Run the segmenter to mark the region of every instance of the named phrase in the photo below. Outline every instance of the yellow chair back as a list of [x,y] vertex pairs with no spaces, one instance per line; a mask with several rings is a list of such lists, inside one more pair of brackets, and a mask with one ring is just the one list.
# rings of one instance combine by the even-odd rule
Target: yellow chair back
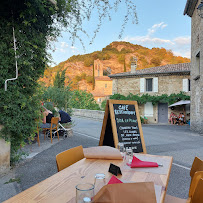
[[[52,129],[55,128],[57,128],[58,122],[59,122],[59,118],[57,117],[52,117],[51,121],[51,125]],[[54,127],[53,126],[53,125],[57,125]]]
[[191,198],[191,203],[202,203],[203,201],[203,178],[200,178],[198,182],[197,183],[194,193]]
[[203,171],[199,171],[195,172],[195,173],[192,180],[189,191],[189,197],[191,197],[193,195],[199,180],[202,178],[203,178]]
[[201,158],[196,157],[195,158],[192,165],[190,173],[191,179],[191,183],[193,178],[193,177],[195,173],[195,172],[199,171],[203,171],[203,160],[199,159]]
[[57,155],[56,156],[56,160],[58,172],[64,169],[80,160],[84,158],[83,147],[81,146],[77,146],[79,147],[75,147],[60,153]]

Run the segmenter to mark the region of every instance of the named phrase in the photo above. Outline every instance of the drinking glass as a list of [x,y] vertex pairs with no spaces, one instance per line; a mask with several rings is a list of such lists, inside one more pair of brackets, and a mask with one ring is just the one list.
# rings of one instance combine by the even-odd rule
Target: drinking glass
[[78,184],[76,187],[76,203],[92,202],[91,201],[91,200],[94,196],[94,185],[89,183],[85,183],[81,184]]
[[119,142],[117,146],[117,148],[120,152],[123,159],[125,159],[125,151],[124,144]]
[[132,163],[133,155],[133,150],[131,148],[127,148],[126,151],[126,162],[127,164],[131,164]]
[[102,187],[106,185],[105,174],[99,173],[95,175],[94,188],[95,186],[95,194],[97,194]]

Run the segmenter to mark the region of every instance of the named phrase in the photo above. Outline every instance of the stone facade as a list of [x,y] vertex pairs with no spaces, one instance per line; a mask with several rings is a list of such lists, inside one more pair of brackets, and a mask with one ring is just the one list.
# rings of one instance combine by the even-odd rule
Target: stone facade
[[191,32],[191,116],[191,129],[200,133],[203,133],[203,18],[201,18],[198,14],[197,6],[201,3],[201,0],[193,0],[195,1],[188,0],[186,5],[184,14],[190,15],[192,23]]
[[[160,67],[156,67],[156,72],[154,68],[148,68],[148,70],[137,70],[135,73],[131,72],[119,74],[110,75],[109,77],[113,79],[113,85],[112,94],[121,94],[125,96],[129,95],[131,93],[135,95],[137,94],[139,95],[148,94],[152,96],[155,95],[160,95],[165,94],[169,95],[174,93],[177,94],[181,92],[181,91],[185,92],[189,97],[190,93],[190,73],[189,68],[190,70],[190,64],[177,64],[173,65],[169,65]],[[139,112],[141,116],[147,116],[149,123],[158,123],[160,116],[158,110],[158,105],[153,105],[149,103],[147,104],[139,105]],[[176,113],[174,114],[178,115],[183,112],[183,107],[176,107],[172,110],[169,108],[167,103],[166,116],[167,117],[165,121],[167,122],[170,117],[171,112]],[[146,79],[151,79],[155,81],[151,86],[157,86],[152,88],[152,91],[146,91]],[[189,119],[189,110],[186,114],[186,119]],[[185,80],[187,86],[188,84],[188,88],[186,91]],[[141,81],[144,81],[143,85]]]
[[[130,94],[128,93],[136,94],[140,94],[140,95],[148,93],[150,95],[158,95],[167,94],[169,95],[173,93],[180,93],[180,91],[183,91],[183,79],[190,79],[190,75],[188,74],[186,75],[169,75],[163,76],[165,75],[160,76],[154,75],[144,77],[145,79],[150,78],[158,77],[158,92],[146,92],[146,91],[142,93],[140,91],[140,77],[127,78],[123,78],[113,79],[113,91],[112,89],[113,94],[121,94],[126,96]],[[189,95],[189,92],[185,93]]]
[[[0,174],[1,174],[5,172],[10,169],[10,143],[6,142],[5,141],[3,138],[0,138]],[[2,126],[0,126],[0,131],[2,128]]]

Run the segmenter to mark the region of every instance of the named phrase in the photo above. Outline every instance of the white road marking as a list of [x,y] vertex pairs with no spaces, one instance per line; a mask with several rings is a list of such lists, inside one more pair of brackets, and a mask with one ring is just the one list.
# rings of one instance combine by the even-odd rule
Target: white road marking
[[171,163],[174,165],[188,170],[191,170],[191,168],[186,167],[175,163]]
[[[80,135],[86,136],[86,137],[94,139],[99,141],[100,139],[90,136],[86,134],[84,134],[74,130],[74,132]],[[192,169],[187,167],[174,163],[172,163],[173,165],[183,168],[187,170],[191,170]]]
[[96,140],[100,140],[100,139],[90,136],[86,134],[81,133],[77,131],[73,130],[74,132],[80,135],[87,136],[85,137],[91,138]]

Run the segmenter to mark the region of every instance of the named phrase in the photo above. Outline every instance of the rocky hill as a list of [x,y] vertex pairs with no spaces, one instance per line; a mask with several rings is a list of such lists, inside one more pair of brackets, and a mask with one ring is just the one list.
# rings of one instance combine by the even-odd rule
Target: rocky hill
[[[104,67],[111,69],[111,74],[126,72],[130,71],[130,66],[132,57],[136,57],[138,61],[137,64],[138,64],[137,69],[141,69],[159,66],[170,64],[185,63],[190,62],[190,59],[178,56],[174,56],[172,52],[163,48],[154,48],[150,49],[139,45],[135,45],[128,42],[113,42],[107,46],[100,51],[96,51],[92,53],[83,55],[75,55],[71,57],[65,61],[54,67],[50,67],[45,70],[44,77],[39,80],[47,86],[53,85],[53,80],[57,72],[66,69],[66,85],[71,82],[72,88],[83,89],[90,91],[92,90],[93,68],[94,60],[99,59],[103,63]],[[104,76],[109,73],[104,69]]]

